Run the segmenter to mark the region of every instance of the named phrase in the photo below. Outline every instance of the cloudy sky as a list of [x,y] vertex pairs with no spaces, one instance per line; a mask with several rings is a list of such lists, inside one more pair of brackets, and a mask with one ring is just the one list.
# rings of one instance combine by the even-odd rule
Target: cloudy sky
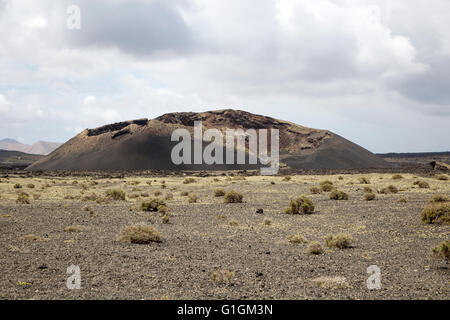
[[[63,142],[85,129],[117,121],[146,117],[152,118],[167,112],[235,108],[292,121],[305,126],[330,130],[375,152],[450,151],[450,1],[446,0],[359,0],[251,0],[0,0],[0,138],[11,137],[29,144],[41,140]],[[81,11],[81,30],[67,29],[69,5],[77,5]]]

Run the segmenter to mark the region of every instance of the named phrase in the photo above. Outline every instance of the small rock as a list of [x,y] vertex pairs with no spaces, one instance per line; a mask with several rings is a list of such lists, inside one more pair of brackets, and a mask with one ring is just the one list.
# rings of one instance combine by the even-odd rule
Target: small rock
[[256,212],[258,214],[263,214],[264,213],[263,209],[259,208],[261,209],[257,209]]

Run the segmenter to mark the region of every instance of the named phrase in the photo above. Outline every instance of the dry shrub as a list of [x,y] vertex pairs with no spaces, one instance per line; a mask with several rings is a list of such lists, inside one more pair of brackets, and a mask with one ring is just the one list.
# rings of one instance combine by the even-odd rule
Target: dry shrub
[[225,195],[226,194],[225,190],[221,189],[215,189],[214,192],[214,196],[216,197],[220,197]]
[[368,193],[372,193],[373,191],[373,189],[369,187],[365,186],[363,189],[364,192]]
[[173,200],[174,198],[173,194],[169,192],[168,192],[165,197],[165,200]]
[[414,182],[414,185],[418,185],[419,188],[429,188],[429,184],[426,181],[422,180],[418,180]]
[[333,183],[331,181],[327,180],[320,182],[320,186],[322,191],[327,192],[331,191],[333,188]]
[[403,176],[399,174],[396,174],[392,176],[392,179],[395,180],[403,179]]
[[359,183],[362,184],[370,184],[370,180],[368,178],[364,177],[360,177],[359,179]]
[[20,236],[20,240],[35,241],[43,241],[47,240],[47,239],[37,235],[33,234],[27,234],[29,235],[25,235],[21,237]]
[[421,213],[421,220],[426,224],[441,224],[450,225],[450,202],[440,202],[438,203],[428,203]]
[[90,194],[92,195],[87,195],[82,198],[81,200],[84,201],[96,201],[98,197],[95,193]]
[[39,194],[35,193],[34,195],[33,193],[33,199],[35,200],[39,200],[41,196],[41,194]]
[[366,201],[370,201],[375,199],[376,197],[376,195],[375,194],[371,192],[367,192],[366,194],[365,192],[364,198]]
[[18,195],[16,202],[20,204],[30,204],[30,202],[29,195],[27,193],[23,192],[19,192]]
[[324,253],[324,250],[320,243],[317,241],[310,241],[305,251],[305,253],[309,254],[310,255],[319,255]]
[[233,277],[235,273],[234,272],[227,269],[223,269],[219,268],[217,270],[210,275],[210,279],[216,284],[230,284]]
[[141,204],[141,209],[142,211],[153,212],[159,212],[163,210],[166,206],[166,203],[162,200],[158,198],[155,198],[149,201],[143,201]]
[[119,236],[119,240],[122,241],[137,244],[148,244],[154,242],[161,242],[161,237],[160,233],[150,226],[142,224],[138,224],[126,227],[121,230]]
[[165,213],[162,217],[162,221],[165,225],[166,224],[170,223],[170,216],[166,214]]
[[400,198],[400,199],[396,201],[399,203],[406,203],[407,201],[407,199],[405,198]]
[[286,176],[281,180],[284,181],[289,181],[293,178],[290,176]]
[[310,199],[303,195],[298,198],[290,201],[289,205],[284,211],[284,213],[289,214],[298,214],[302,213],[305,214],[309,214],[313,213],[315,208],[314,204]]
[[328,247],[335,247],[341,249],[350,248],[353,242],[353,239],[351,235],[342,233],[335,236],[330,235],[325,238],[325,242]]
[[31,183],[30,183],[26,185],[28,189],[29,188],[31,189],[35,188],[35,185]]
[[125,193],[123,190],[119,189],[108,189],[105,194],[108,199],[117,201],[121,200],[125,200]]
[[330,192],[329,198],[333,200],[348,200],[348,194],[343,191],[340,191],[336,189],[335,189]]
[[20,183],[17,183],[12,187],[16,189],[22,188],[22,187]]
[[440,175],[437,177],[437,179],[442,181],[446,181],[448,180],[448,176],[444,174]]
[[224,195],[224,202],[227,203],[242,203],[243,199],[243,195],[240,193],[233,190],[231,190]]
[[80,232],[81,230],[81,226],[77,225],[72,225],[74,226],[69,226],[64,228],[63,231],[66,232]]
[[444,196],[445,195],[441,195],[437,194],[439,195],[435,195],[428,201],[431,202],[436,203],[441,202],[445,202],[449,201],[448,197]]
[[319,287],[319,288],[326,289],[346,289],[351,287],[349,283],[347,281],[345,277],[339,276],[321,276],[310,281],[313,283]]
[[162,192],[158,190],[154,192],[154,196],[157,197],[163,194],[162,193]]
[[311,195],[312,194],[319,194],[321,193],[321,189],[317,187],[314,187],[314,186],[310,188]]
[[269,218],[264,218],[263,223],[265,226],[270,226],[272,224],[272,220],[268,219]]
[[307,240],[303,235],[299,234],[295,234],[297,235],[292,235],[287,237],[287,240],[292,243],[307,243]]
[[196,203],[198,200],[198,196],[196,194],[192,193],[193,194],[189,194],[188,198],[188,202],[191,203]]
[[186,184],[195,183],[196,180],[193,178],[185,178],[183,182],[183,184]]
[[389,185],[389,186],[382,189],[381,189],[380,193],[385,194],[394,194],[398,193],[398,191],[397,187],[393,186],[394,185]]
[[185,191],[183,191],[183,193],[182,191],[180,195],[183,196],[188,196],[189,194],[189,192]]
[[450,259],[450,241],[447,240],[442,242],[437,246],[432,249],[432,251],[433,257],[437,259],[441,259],[445,261],[449,261]]

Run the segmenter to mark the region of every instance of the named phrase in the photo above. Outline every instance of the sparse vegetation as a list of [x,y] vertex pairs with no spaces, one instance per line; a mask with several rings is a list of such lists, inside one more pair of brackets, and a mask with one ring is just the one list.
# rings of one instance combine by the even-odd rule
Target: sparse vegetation
[[267,218],[264,218],[263,223],[265,226],[270,226],[272,224],[272,220]]
[[243,195],[240,193],[233,190],[231,190],[224,195],[224,202],[227,203],[242,203],[243,199]]
[[169,192],[168,192],[165,197],[165,200],[173,200],[174,198],[173,194]]
[[310,255],[319,255],[324,253],[324,250],[321,244],[317,241],[310,241],[305,251],[305,253],[309,254]]
[[330,235],[325,238],[325,242],[328,247],[335,247],[341,249],[350,248],[353,242],[353,239],[351,235],[342,233],[335,236]]
[[120,189],[108,189],[105,194],[108,199],[117,201],[121,200],[125,200],[125,198],[126,196],[124,191]]
[[302,196],[298,198],[290,201],[289,206],[283,211],[287,214],[299,214],[301,213],[306,214],[310,214],[314,212],[315,207],[313,203],[310,199],[305,196]]
[[162,192],[158,190],[154,192],[154,196],[157,197],[161,196],[162,194]]
[[188,196],[189,194],[189,192],[185,191],[183,191],[183,193],[182,191],[180,195],[183,196]]
[[15,183],[17,184],[14,184],[13,188],[17,189],[22,188],[21,184],[19,183]]
[[446,181],[448,180],[448,176],[444,174],[442,174],[438,176],[437,179],[442,181]]
[[392,176],[392,179],[395,180],[403,179],[403,176],[399,174],[396,174]]
[[287,182],[291,180],[293,178],[290,176],[286,176],[281,180],[283,181],[287,181]]
[[337,190],[338,189],[333,189],[330,193],[329,198],[332,200],[348,200],[348,194],[343,191]]
[[29,183],[25,186],[27,186],[27,188],[31,189],[35,188],[35,185],[31,183]]
[[315,284],[320,288],[325,289],[346,289],[351,287],[349,283],[347,281],[345,277],[339,276],[321,276],[310,281]]
[[161,242],[161,237],[160,233],[150,226],[142,224],[138,224],[126,227],[121,230],[119,236],[119,240],[122,241],[137,244],[148,244],[154,242]]

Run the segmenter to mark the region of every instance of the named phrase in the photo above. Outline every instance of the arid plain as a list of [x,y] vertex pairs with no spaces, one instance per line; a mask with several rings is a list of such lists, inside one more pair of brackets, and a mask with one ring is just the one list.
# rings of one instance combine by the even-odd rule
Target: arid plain
[[[11,173],[0,179],[0,274],[0,298],[5,299],[334,299],[450,299],[450,278],[449,265],[444,253],[433,253],[432,249],[449,239],[448,209],[450,190],[449,176],[445,174],[427,175],[380,173],[319,175],[265,176],[220,175],[203,177],[195,176],[64,176],[31,176]],[[439,223],[424,224],[420,213],[436,195],[447,212]],[[291,201],[303,195],[313,202],[313,212],[294,214],[284,213]],[[138,225],[151,228],[152,241],[132,241],[125,228]],[[81,289],[70,290],[67,286],[67,268],[72,265],[80,266]],[[381,271],[381,289],[367,289],[367,267],[376,265]],[[223,194],[233,190],[242,195],[242,202],[226,203]],[[332,200],[329,195],[338,189],[348,196],[347,200]],[[330,235],[343,241],[333,243]]]

